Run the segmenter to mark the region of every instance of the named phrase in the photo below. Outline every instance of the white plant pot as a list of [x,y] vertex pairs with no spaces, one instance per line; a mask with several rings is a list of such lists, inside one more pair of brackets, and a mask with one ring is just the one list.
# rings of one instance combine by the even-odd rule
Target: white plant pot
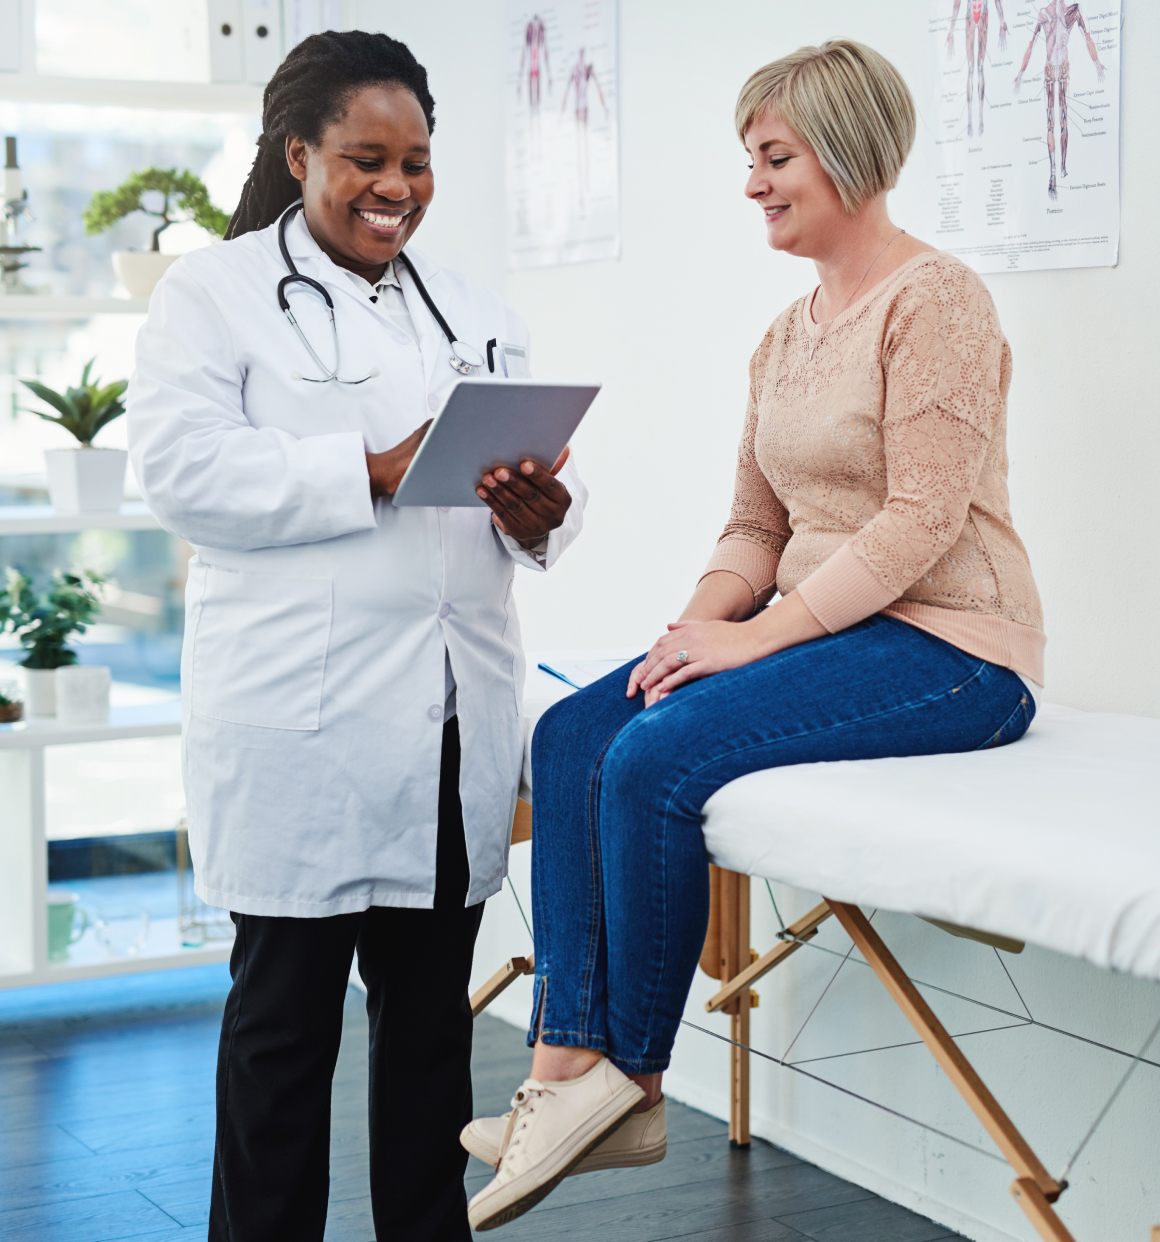
[[116,251],[112,256],[114,271],[119,281],[133,298],[149,298],[164,273],[179,256],[162,254],[155,251]]
[[111,672],[107,666],[70,665],[55,669],[56,718],[61,724],[90,724],[107,722],[109,715]]
[[23,670],[25,689],[25,708],[28,716],[53,716],[56,710],[55,677],[56,670],[26,669]]
[[126,449],[83,448],[46,450],[44,454],[51,501],[57,513],[70,514],[85,512],[115,512],[121,509],[128,456]]

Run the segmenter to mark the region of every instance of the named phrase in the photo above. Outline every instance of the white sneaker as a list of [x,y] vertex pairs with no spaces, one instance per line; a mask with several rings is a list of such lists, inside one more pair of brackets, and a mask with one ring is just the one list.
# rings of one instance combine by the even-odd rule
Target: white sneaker
[[603,1056],[589,1071],[577,1079],[545,1083],[529,1077],[516,1092],[500,1148],[502,1153],[495,1178],[470,1200],[468,1215],[472,1228],[481,1232],[507,1223],[531,1209],[630,1116],[634,1107],[644,1098],[644,1091]]
[[[664,1160],[668,1148],[664,1097],[646,1112],[633,1112],[623,1124],[571,1170],[568,1176],[615,1168],[640,1167]],[[461,1145],[475,1157],[494,1168],[499,1163],[503,1138],[511,1113],[498,1117],[477,1117],[465,1127],[460,1136]]]

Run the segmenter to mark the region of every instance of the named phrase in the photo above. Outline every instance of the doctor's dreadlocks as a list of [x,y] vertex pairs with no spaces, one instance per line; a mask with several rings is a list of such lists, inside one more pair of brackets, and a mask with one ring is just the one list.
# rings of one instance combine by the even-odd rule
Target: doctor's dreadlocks
[[434,102],[428,88],[426,72],[405,44],[384,34],[355,31],[332,31],[307,37],[289,53],[266,86],[263,97],[263,131],[258,140],[258,152],[225,236],[228,240],[275,223],[288,206],[302,195],[301,183],[289,173],[285,151],[287,137],[297,137],[316,147],[324,130],[343,115],[348,99],[361,88],[372,85],[401,87],[413,93],[425,115],[429,131],[434,129]]

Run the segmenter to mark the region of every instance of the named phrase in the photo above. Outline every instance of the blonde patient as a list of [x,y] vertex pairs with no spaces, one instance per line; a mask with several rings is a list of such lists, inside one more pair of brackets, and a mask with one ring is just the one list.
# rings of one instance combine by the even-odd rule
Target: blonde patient
[[474,1229],[492,1229],[528,1211],[569,1174],[661,1160],[666,1144],[662,1082],[705,934],[709,900],[701,808],[718,788],[749,773],[783,765],[986,749],[1018,742],[1033,719],[1045,644],[1039,600],[1026,553],[1012,526],[1006,480],[1006,402],[1012,359],[988,291],[973,271],[892,223],[885,204],[913,142],[916,116],[910,92],[894,67],[870,47],[839,39],[768,64],[746,81],[736,107],[736,129],[753,165],[744,191],[763,214],[770,247],[815,261],[819,284],[778,316],[753,356],[731,518],[684,612],[641,658],[552,707],[533,736],[535,981],[531,1076],[516,1090],[510,1115],[470,1122],[461,1141],[498,1171],[468,1207]]

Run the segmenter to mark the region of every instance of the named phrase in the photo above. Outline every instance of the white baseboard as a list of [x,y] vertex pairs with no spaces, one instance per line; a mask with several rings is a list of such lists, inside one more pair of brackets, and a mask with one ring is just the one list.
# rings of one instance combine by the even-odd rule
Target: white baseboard
[[[889,1201],[925,1216],[975,1242],[1023,1242],[1025,1241],[925,1194],[789,1128],[774,1119],[755,1110],[751,1114],[751,1132],[805,1161],[874,1193]],[[666,1096],[726,1121],[728,1114],[720,1093],[700,1087],[676,1074],[668,1073],[664,1085]]]

